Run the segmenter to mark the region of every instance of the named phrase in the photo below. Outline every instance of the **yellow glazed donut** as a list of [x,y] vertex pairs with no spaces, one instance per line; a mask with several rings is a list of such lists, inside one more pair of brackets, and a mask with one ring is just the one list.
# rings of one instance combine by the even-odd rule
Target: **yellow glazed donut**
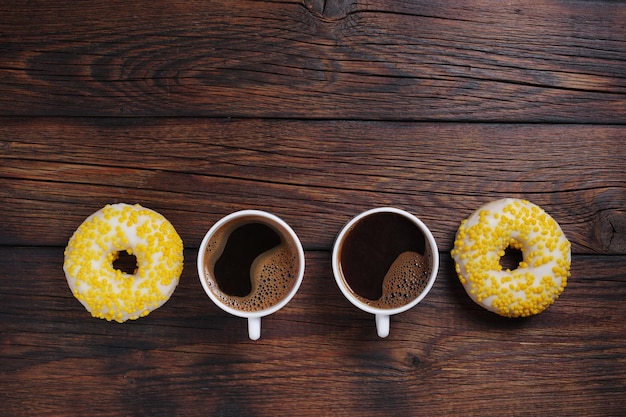
[[[506,317],[525,317],[539,313],[552,304],[565,288],[570,272],[571,255],[570,245],[556,221],[538,206],[525,200],[507,198],[488,203],[479,208],[467,219],[462,221],[457,233],[452,253],[459,278],[469,296],[476,302],[488,310]],[[499,261],[508,247],[521,250],[523,259],[514,270],[503,270]]]
[[[177,286],[183,266],[183,242],[173,227],[161,214],[138,205],[120,203],[106,206],[88,217],[73,234],[65,250],[64,270],[68,284],[74,295],[94,317],[120,322],[145,316],[168,300]],[[120,250],[136,257],[137,268],[134,274],[127,274],[113,267],[113,262],[118,258]]]

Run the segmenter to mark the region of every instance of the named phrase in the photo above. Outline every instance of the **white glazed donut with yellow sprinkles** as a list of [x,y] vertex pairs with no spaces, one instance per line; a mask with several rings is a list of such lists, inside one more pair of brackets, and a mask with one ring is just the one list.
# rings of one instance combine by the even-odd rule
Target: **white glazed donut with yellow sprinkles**
[[[120,203],[106,206],[88,217],[73,234],[65,250],[64,269],[68,284],[74,295],[94,317],[123,322],[145,316],[168,300],[177,286],[183,266],[183,243],[173,226],[161,214],[138,205]],[[129,274],[113,267],[113,263],[123,251],[136,257],[137,268],[134,274]]]
[[[539,313],[552,304],[565,288],[570,273],[571,255],[570,244],[556,221],[538,206],[526,200],[507,198],[488,203],[479,208],[467,219],[462,221],[457,233],[453,249],[451,253],[455,261],[457,274],[467,293],[474,301],[488,310],[506,317],[526,317]],[[499,262],[508,247],[522,251],[522,259],[517,268],[504,270]]]

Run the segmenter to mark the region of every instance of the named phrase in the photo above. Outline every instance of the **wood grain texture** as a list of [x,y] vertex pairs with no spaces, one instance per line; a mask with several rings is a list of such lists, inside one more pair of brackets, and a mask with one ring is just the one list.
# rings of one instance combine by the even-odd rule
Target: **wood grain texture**
[[[479,1],[366,0],[106,1],[6,0],[0,4],[0,414],[14,416],[360,416],[549,415],[626,416],[626,62],[626,2],[573,0]],[[522,197],[540,205],[559,222],[573,246],[572,275],[562,296],[547,311],[526,320],[503,319],[474,304],[459,284],[449,252],[459,223],[482,204],[501,197]],[[63,273],[63,250],[74,229],[95,210],[114,202],[139,203],[162,213],[172,222],[185,243],[185,266],[179,287],[167,303],[147,317],[120,325],[92,318],[70,292]],[[204,234],[221,216],[246,207],[269,210],[285,219],[303,240],[307,269],[298,295],[282,310],[263,320],[261,340],[248,341],[245,320],[222,313],[206,296],[196,274],[196,251]],[[418,215],[433,232],[440,249],[441,265],[433,290],[416,308],[391,318],[391,335],[382,341],[376,335],[373,317],[354,308],[335,286],[330,265],[332,243],[340,228],[355,214],[375,206],[396,206]]]
[[398,206],[414,213],[430,227],[443,251],[450,250],[459,222],[486,201],[509,196],[526,198],[540,205],[560,223],[577,253],[626,254],[626,149],[623,145],[623,130],[620,126],[443,124],[319,121],[171,119],[131,120],[107,119],[5,119],[0,126],[0,194],[3,200],[0,213],[5,222],[0,230],[0,242],[6,245],[65,245],[72,232],[89,214],[110,202],[138,202],[165,214],[179,231],[187,248],[198,247],[205,232],[219,218],[234,210],[255,207],[278,213],[293,226],[307,249],[329,249],[341,226],[360,211],[380,205]]
[[392,318],[390,338],[378,340],[372,317],[355,309],[341,295],[333,280],[328,252],[306,251],[307,269],[301,290],[287,307],[263,320],[263,336],[258,342],[247,341],[245,320],[228,316],[212,305],[205,295],[194,270],[195,251],[185,251],[186,265],[180,284],[170,301],[147,317],[120,325],[91,318],[68,290],[61,267],[62,248],[5,248],[0,248],[3,266],[0,272],[1,338],[2,405],[6,415],[255,415],[433,415],[510,414],[543,414],[604,416],[618,415],[626,409],[626,324],[623,319],[626,313],[624,276],[626,257],[576,255],[571,280],[562,296],[545,312],[530,319],[514,320],[500,318],[474,305],[456,279],[450,257],[443,258],[440,273],[431,293],[415,308]]
[[105,4],[37,1],[3,1],[0,11],[0,115],[151,116],[222,116],[332,119],[621,123],[626,121],[626,3],[608,2],[535,0],[506,2],[478,1],[469,4],[452,0],[434,2],[408,1],[221,1],[160,1],[144,2],[110,1]]

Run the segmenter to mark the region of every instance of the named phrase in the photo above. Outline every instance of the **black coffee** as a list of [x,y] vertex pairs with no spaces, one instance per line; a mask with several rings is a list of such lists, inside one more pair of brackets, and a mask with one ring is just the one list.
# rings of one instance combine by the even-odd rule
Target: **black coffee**
[[298,272],[298,250],[289,235],[278,226],[263,218],[249,217],[234,220],[224,225],[214,234],[205,251],[204,260],[205,278],[212,292],[225,304],[242,311],[259,311],[275,305],[288,295],[297,280]]
[[399,307],[408,303],[419,296],[426,286],[432,270],[432,257],[424,235],[414,223],[400,214],[388,212],[381,212],[366,216],[352,226],[345,236],[339,251],[340,269],[345,282],[355,296],[371,306],[389,309]]
[[255,259],[260,255],[271,249],[276,247],[281,243],[281,239],[277,232],[265,224],[259,223],[249,223],[241,226],[232,231],[228,237],[222,253],[214,263],[214,276],[221,291],[227,294],[241,297],[251,294],[252,286],[250,270]]

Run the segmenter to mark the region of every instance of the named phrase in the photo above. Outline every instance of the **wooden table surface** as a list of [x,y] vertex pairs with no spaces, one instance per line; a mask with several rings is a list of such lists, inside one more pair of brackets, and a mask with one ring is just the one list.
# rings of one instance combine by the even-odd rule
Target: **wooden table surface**
[[[525,1],[311,0],[259,1],[6,1],[0,5],[0,415],[178,416],[275,416],[626,415],[626,3],[612,1],[536,0]],[[62,269],[64,247],[76,227],[95,210],[115,202],[139,203],[166,215],[185,242],[185,268],[173,297],[150,316],[122,324],[92,318],[71,294]],[[526,198],[542,207],[558,221],[572,244],[572,275],[562,296],[545,312],[528,319],[505,319],[480,308],[469,299],[456,276],[450,252],[459,223],[483,203],[503,197]],[[334,281],[330,265],[331,244],[342,226],[358,212],[378,206],[393,206],[413,212],[431,228],[440,248],[441,266],[432,292],[414,309],[392,317],[390,337],[378,339],[372,317],[345,301]],[[223,215],[249,207],[277,213],[293,227],[305,247],[306,271],[299,293],[284,309],[264,319],[261,340],[248,341],[245,321],[215,307],[201,288],[195,266],[198,247],[206,231]]]

